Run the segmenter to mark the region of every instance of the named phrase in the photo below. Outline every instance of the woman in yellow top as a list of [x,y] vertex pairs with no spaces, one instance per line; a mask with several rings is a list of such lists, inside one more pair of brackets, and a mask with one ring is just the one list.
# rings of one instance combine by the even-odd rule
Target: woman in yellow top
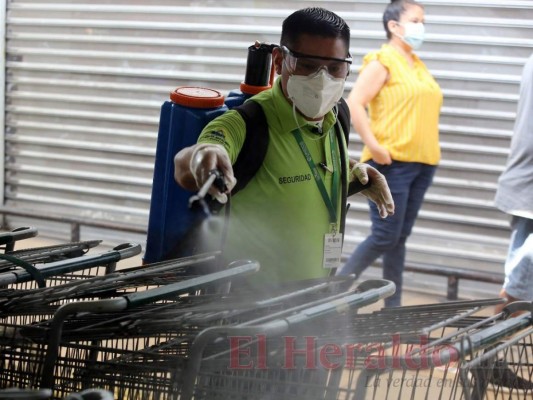
[[442,97],[440,88],[423,63],[413,52],[422,44],[424,37],[424,10],[422,5],[413,0],[398,0],[390,2],[383,15],[383,22],[388,40],[380,49],[365,56],[359,76],[348,98],[353,126],[365,143],[361,160],[374,166],[386,176],[396,207],[394,215],[382,220],[375,206],[370,204],[372,226],[371,233],[358,247],[343,267],[337,271],[338,275],[354,274],[358,276],[379,257],[383,255],[383,277],[396,283],[396,293],[385,301],[385,307],[401,306],[402,277],[403,273],[407,238],[410,234],[427,190],[431,183],[440,157],[438,126]]

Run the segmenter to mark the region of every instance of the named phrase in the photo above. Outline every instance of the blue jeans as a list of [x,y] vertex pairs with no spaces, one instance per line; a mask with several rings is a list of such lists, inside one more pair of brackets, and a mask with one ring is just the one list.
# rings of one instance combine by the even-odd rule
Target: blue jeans
[[344,275],[355,274],[358,278],[363,271],[379,257],[383,255],[383,278],[394,282],[396,286],[396,293],[385,300],[385,307],[401,306],[402,278],[404,267],[406,247],[406,241],[411,232],[419,211],[422,205],[425,193],[431,184],[436,170],[436,166],[418,163],[392,161],[392,165],[379,165],[370,160],[368,164],[378,169],[386,178],[395,203],[395,214],[382,220],[374,203],[369,201],[371,221],[372,222],[371,233],[357,248],[352,254],[345,265],[338,270],[337,275]]
[[512,231],[507,259],[505,265],[505,276],[504,288],[507,294],[508,294],[516,299],[528,301],[533,301],[533,219],[513,216],[511,224]]

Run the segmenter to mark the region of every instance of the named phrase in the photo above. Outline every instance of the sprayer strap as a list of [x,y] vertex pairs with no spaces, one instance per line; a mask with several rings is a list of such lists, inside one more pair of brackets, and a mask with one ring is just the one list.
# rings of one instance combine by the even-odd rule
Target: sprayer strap
[[233,166],[234,175],[237,180],[237,184],[232,191],[233,196],[240,190],[244,188],[255,175],[261,166],[266,155],[269,142],[269,136],[268,125],[265,114],[260,104],[252,100],[248,100],[243,104],[234,108],[242,117],[246,125],[246,134],[245,139],[236,161]]

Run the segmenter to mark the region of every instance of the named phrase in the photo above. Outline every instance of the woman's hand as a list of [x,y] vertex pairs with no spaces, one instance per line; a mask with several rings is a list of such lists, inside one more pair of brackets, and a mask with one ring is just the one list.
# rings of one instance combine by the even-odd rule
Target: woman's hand
[[384,147],[378,144],[376,144],[376,146],[371,149],[369,147],[370,153],[371,151],[373,161],[381,165],[388,165],[392,164],[392,159],[390,154],[388,150]]

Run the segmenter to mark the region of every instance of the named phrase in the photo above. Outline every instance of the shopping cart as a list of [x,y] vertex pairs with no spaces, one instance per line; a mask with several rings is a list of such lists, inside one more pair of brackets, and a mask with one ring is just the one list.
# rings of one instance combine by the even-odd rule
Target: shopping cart
[[[60,303],[68,300],[69,296],[58,296],[69,282],[77,282],[81,284],[91,277],[98,277],[109,273],[114,270],[118,261],[131,257],[139,253],[141,249],[139,245],[128,243],[116,247],[111,251],[71,258],[43,264],[29,264],[25,265],[18,263],[16,267],[10,267],[8,271],[0,272],[0,317],[4,324],[20,325],[30,323],[43,318],[49,318]],[[38,305],[46,305],[44,309]],[[51,289],[57,285],[58,289]],[[78,243],[75,248],[80,248]]]
[[[190,346],[202,346],[201,354],[226,348],[228,337],[224,327],[246,324],[268,324],[269,329],[282,330],[299,320],[314,319],[323,314],[335,313],[372,303],[394,292],[394,285],[389,282],[367,285],[364,290],[349,290],[352,279],[335,278],[291,285],[281,288],[271,296],[259,297],[249,294],[205,294],[175,297],[170,301],[162,303],[137,304],[135,296],[141,296],[145,301],[153,296],[150,290],[107,302],[104,308],[100,305],[94,310],[95,303],[66,304],[62,309],[69,316],[65,319],[57,312],[53,320],[34,326],[25,327],[19,331],[20,336],[35,344],[41,337],[58,338],[58,342],[49,341],[44,347],[46,351],[39,354],[35,351],[31,363],[36,369],[25,374],[35,377],[32,384],[53,388],[54,396],[61,397],[67,392],[79,390],[85,387],[100,387],[114,392],[117,398],[140,399],[169,399],[178,397],[187,378],[192,353],[199,354]],[[43,373],[41,383],[35,378],[39,371]],[[128,309],[119,311],[126,303],[130,305]],[[173,290],[171,284],[161,290]],[[75,311],[79,307],[84,311],[83,315]]]
[[466,343],[461,343],[461,350],[474,354],[470,361],[461,365],[460,372],[461,379],[460,383],[465,389],[465,399],[471,399],[480,400],[484,398],[491,399],[533,399],[533,303],[517,302],[509,305],[506,310],[511,316],[517,311],[528,311],[516,317],[509,319],[462,340]]
[[[106,252],[95,254],[89,254],[46,263],[36,263],[28,262],[24,257],[42,259],[43,251],[39,254],[35,248],[28,253],[8,254],[0,255],[0,259],[4,262],[3,268],[0,274],[0,286],[13,290],[26,290],[36,287],[43,287],[73,280],[78,280],[111,272],[115,270],[118,261],[140,254],[142,246],[132,243],[124,243]],[[50,257],[51,251],[56,257],[59,252],[63,254],[77,254],[81,248],[86,248],[98,242],[87,242],[64,245],[60,248],[43,250]]]
[[426,398],[457,399],[464,398],[456,372],[458,366],[472,355],[456,349],[454,345],[478,331],[494,325],[504,315],[491,315],[493,306],[502,302],[501,298],[484,300],[451,302],[440,304],[426,305],[385,309],[370,315],[359,315],[352,319],[352,323],[343,326],[338,330],[330,332],[322,338],[321,345],[328,342],[339,343],[350,346],[351,352],[342,369],[334,370],[332,382],[325,398],[365,399],[376,398]]
[[[57,324],[62,329],[61,320],[72,313],[85,312],[82,307],[88,307],[95,313],[102,313],[112,311],[119,312],[132,307],[139,307],[147,303],[165,300],[170,303],[182,301],[186,302],[202,289],[222,284],[232,277],[257,270],[256,264],[237,267],[211,274],[203,275],[191,271],[209,261],[213,262],[214,256],[192,256],[187,261],[182,260],[128,269],[108,275],[73,281],[66,284],[24,292],[17,292],[4,303],[1,308],[3,320],[0,324],[0,353],[3,363],[0,373],[1,387],[41,388],[40,379],[42,374],[46,356],[54,358],[54,353],[48,353],[51,332]],[[55,325],[49,326],[38,322],[51,316],[56,313]],[[66,389],[61,396],[75,391]],[[55,340],[60,337],[60,330]],[[85,361],[83,356],[79,362]],[[89,337],[89,343],[94,339]],[[88,302],[80,300],[93,300]]]
[[[426,399],[430,398],[453,399],[468,398],[458,373],[461,366],[483,351],[484,346],[466,347],[467,341],[478,332],[485,332],[489,329],[503,329],[505,315],[481,316],[484,311],[492,313],[492,305],[501,303],[501,299],[482,300],[385,309],[371,314],[345,314],[333,316],[319,325],[299,324],[282,335],[275,335],[261,345],[269,350],[259,369],[256,364],[262,349],[247,344],[228,352],[202,357],[197,375],[189,378],[191,386],[182,399],[343,399]],[[262,329],[241,334],[252,337],[262,334]],[[240,355],[240,364],[231,363],[236,354]],[[289,363],[299,355],[304,358]],[[305,350],[300,354],[294,349]],[[238,368],[226,368],[231,364]]]
[[[420,345],[398,354],[376,354],[367,364],[360,377],[358,390],[353,392],[356,398],[365,399],[361,396],[369,386],[375,399],[391,393],[399,393],[399,397],[427,398],[473,399],[480,400],[486,398],[511,399],[528,399],[533,395],[532,332],[533,323],[530,311],[520,317],[508,318],[512,313],[506,311],[497,315],[479,319],[468,326],[461,327],[455,333],[429,343]],[[523,310],[532,310],[531,304]],[[379,373],[386,373],[384,377],[379,378]],[[512,308],[516,311],[519,305],[515,304]]]

